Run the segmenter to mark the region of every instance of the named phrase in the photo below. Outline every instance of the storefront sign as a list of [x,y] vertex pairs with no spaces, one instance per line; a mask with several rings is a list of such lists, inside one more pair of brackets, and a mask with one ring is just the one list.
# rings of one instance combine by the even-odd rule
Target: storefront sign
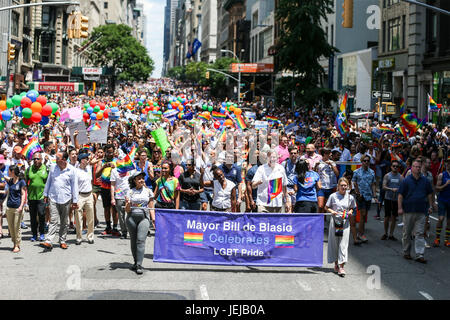
[[30,90],[35,90],[39,92],[83,92],[84,90],[84,84],[82,83],[68,82],[28,82],[27,85],[29,86]]

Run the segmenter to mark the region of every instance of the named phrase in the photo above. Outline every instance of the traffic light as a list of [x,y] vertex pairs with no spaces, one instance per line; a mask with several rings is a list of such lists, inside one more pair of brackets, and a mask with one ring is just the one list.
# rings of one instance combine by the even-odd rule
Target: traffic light
[[8,51],[7,60],[10,61],[14,60],[15,58],[15,45],[10,43],[8,43]]
[[80,14],[79,13],[80,28],[79,37],[82,38],[88,38],[89,34],[88,35],[89,23],[89,18]]
[[240,93],[240,97],[241,99],[245,98],[245,93]]
[[208,70],[205,75],[205,78],[208,79],[210,78],[210,73]]
[[342,6],[343,8],[342,18],[343,18],[342,26],[345,28],[352,28],[353,26],[353,0],[344,0],[344,2]]
[[250,90],[253,91],[255,90],[255,82],[252,82],[250,85]]

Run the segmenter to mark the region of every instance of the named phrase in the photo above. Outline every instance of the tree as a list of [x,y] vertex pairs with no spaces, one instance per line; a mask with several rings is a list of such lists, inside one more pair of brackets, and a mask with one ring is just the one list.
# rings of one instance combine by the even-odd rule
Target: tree
[[89,37],[88,41],[93,42],[87,54],[89,62],[97,66],[108,66],[113,68],[112,91],[114,90],[116,79],[127,81],[145,81],[150,77],[154,69],[154,62],[149,56],[145,47],[141,45],[137,39],[132,36],[132,28],[122,24],[118,25],[114,24],[108,24],[94,28]]
[[321,19],[326,20],[326,15],[333,12],[333,0],[280,0],[276,13],[276,19],[280,21],[281,27],[280,38],[277,44],[276,60],[279,62],[277,68],[282,71],[292,72],[294,76],[283,79],[283,83],[278,85],[276,91],[277,101],[284,101],[286,104],[286,98],[291,96],[291,90],[295,91],[296,102],[303,106],[312,106],[317,105],[320,101],[327,105],[333,100],[337,100],[337,93],[331,89],[325,88],[320,86],[320,82],[323,78],[325,72],[323,68],[319,63],[319,58],[328,58],[339,50],[328,44],[325,32],[321,26]]
[[181,66],[176,66],[168,70],[168,76],[169,78],[173,78],[180,81],[185,81],[186,79],[186,73],[185,75],[186,70],[185,67]]
[[[225,97],[227,94],[227,80],[229,78],[222,74],[215,72],[210,72],[210,78],[208,84],[211,89],[211,95],[217,97]],[[227,57],[221,57],[214,62],[210,67],[210,68],[224,72],[228,73],[230,69],[230,65],[238,61],[233,58]],[[230,80],[232,84],[235,80]]]
[[208,64],[204,62],[191,62],[186,65],[186,72],[185,70],[186,79],[197,85],[207,85],[207,82],[205,76],[208,66]]

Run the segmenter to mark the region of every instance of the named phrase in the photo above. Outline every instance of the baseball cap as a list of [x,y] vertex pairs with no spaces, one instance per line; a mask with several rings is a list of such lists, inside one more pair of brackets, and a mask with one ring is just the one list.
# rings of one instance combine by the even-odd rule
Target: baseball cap
[[335,148],[331,150],[332,154],[334,152],[340,152],[338,153],[342,154],[342,152],[339,148]]

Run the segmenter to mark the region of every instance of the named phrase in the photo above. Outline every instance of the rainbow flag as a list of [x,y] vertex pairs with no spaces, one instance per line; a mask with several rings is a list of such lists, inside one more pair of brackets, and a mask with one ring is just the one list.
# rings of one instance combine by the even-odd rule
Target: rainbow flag
[[23,148],[21,153],[26,159],[31,160],[34,153],[43,151],[38,141],[38,138],[35,137],[31,139],[27,145]]
[[408,133],[406,128],[402,127],[398,127],[396,130],[405,138],[407,138]]
[[128,155],[131,161],[134,161],[137,150],[137,149],[136,145],[133,145],[131,150],[130,151]]
[[195,233],[185,232],[184,235],[184,245],[201,246],[202,246],[203,238],[203,233]]
[[428,112],[438,112],[440,108],[439,107],[430,95],[429,93],[428,96]]
[[267,121],[270,122],[279,122],[279,121],[278,117],[272,116],[266,116]]
[[135,167],[132,160],[130,159],[129,155],[126,155],[124,158],[116,161],[116,167],[118,172],[122,174],[127,173],[125,172],[131,171],[135,169]]
[[349,131],[346,115],[346,107],[348,96],[348,94],[346,93],[340,105],[337,116],[335,121],[335,125],[341,136],[345,136]]
[[269,181],[268,190],[268,200],[267,204],[268,204],[279,195],[282,191],[282,177],[275,179]]
[[212,111],[212,118],[215,120],[225,120],[227,118],[226,114],[220,113],[221,112]]
[[198,117],[200,119],[207,121],[209,121],[209,119],[203,114],[199,114]]
[[401,120],[404,126],[410,131],[415,130],[419,124],[418,121],[417,117],[413,114],[402,114],[400,117]]
[[93,124],[89,127],[88,128],[87,130],[88,132],[100,130],[101,128],[99,124],[97,123],[99,122],[95,122],[95,124]]
[[247,125],[246,125],[244,120],[242,116],[243,115],[237,115],[236,118],[236,122],[237,128],[240,128],[238,129],[243,130],[247,128]]
[[400,104],[400,115],[404,113],[405,109],[405,102],[404,98],[402,98]]
[[396,132],[395,129],[389,127],[383,126],[385,125],[380,125],[379,130],[384,132],[387,133],[394,133]]
[[220,132],[218,140],[221,142],[225,142],[226,140],[227,133],[226,132],[226,127],[223,127],[222,131]]
[[291,235],[275,235],[275,247],[278,248],[293,248],[294,246],[295,241],[295,237]]

